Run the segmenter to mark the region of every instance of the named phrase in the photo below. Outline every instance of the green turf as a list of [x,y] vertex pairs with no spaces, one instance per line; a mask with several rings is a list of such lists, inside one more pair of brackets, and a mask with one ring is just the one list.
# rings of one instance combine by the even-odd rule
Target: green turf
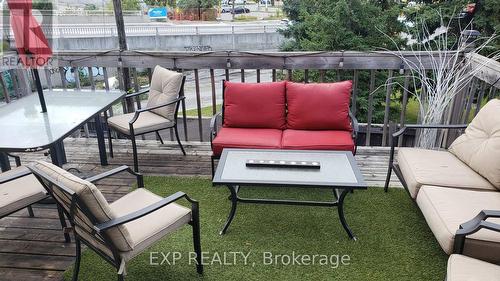
[[[212,106],[201,107],[201,113],[202,117],[211,117],[214,115],[213,112]],[[193,117],[197,117],[198,115],[198,110],[196,109],[188,109],[190,110],[186,110],[186,116]],[[217,108],[217,112],[220,112],[222,107],[219,103],[216,107]]]
[[[397,280],[445,280],[446,257],[434,238],[418,209],[403,190],[393,189],[387,194],[377,187],[347,195],[345,210],[347,219],[360,240],[356,242],[348,239],[339,222],[336,210],[330,208],[295,206],[251,205],[239,205],[235,218],[225,237],[218,234],[227,216],[229,205],[227,188],[213,188],[209,180],[200,178],[166,177],[147,177],[145,182],[149,189],[163,197],[182,190],[200,202],[201,215],[202,249],[208,253],[250,252],[248,265],[243,265],[243,259],[238,259],[236,265],[206,265],[204,277],[200,278],[186,256],[192,248],[191,228],[187,226],[166,238],[128,264],[128,280]],[[348,255],[351,261],[337,267],[329,265],[286,265],[282,264],[264,265],[263,252],[292,255],[293,251],[297,254],[314,255]],[[331,191],[302,189],[272,189],[248,188],[241,191],[242,195],[250,197],[269,197],[324,200],[332,198]],[[80,280],[112,280],[116,278],[115,270],[90,250],[86,250],[83,255]],[[155,251],[170,252],[181,252],[184,257],[174,265],[164,264],[160,266],[149,265],[150,253]],[[70,269],[65,276],[69,281]]]

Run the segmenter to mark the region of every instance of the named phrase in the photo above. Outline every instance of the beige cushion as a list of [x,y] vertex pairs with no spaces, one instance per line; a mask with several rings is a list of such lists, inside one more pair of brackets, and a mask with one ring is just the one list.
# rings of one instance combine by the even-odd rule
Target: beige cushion
[[450,147],[449,151],[455,155],[465,163],[492,183],[496,187],[500,190],[500,100],[493,99],[482,108],[466,129],[464,134],[457,138]]
[[[151,80],[148,102],[147,103],[147,107],[150,107],[167,103],[172,101],[178,98],[179,94],[182,84],[182,80],[183,76],[182,73],[171,71],[157,65],[154,70]],[[176,106],[176,104],[171,105],[153,110],[153,112],[168,119],[173,120]]]
[[[168,128],[173,126],[175,124],[173,122],[161,116],[151,112],[142,112],[134,123],[133,125],[135,134],[141,134],[147,132]],[[128,114],[118,115],[108,118],[108,124],[112,127],[124,134],[130,135],[129,125],[129,121],[133,119],[135,113],[130,113]]]
[[[122,253],[122,257],[129,260],[160,239],[167,234],[190,222],[191,220],[191,210],[175,203],[171,203],[164,207],[141,218],[124,224],[130,234],[131,239],[133,243],[133,250],[130,252]],[[139,188],[114,202],[110,206],[114,213],[119,216],[123,216],[139,210],[164,199],[143,188]]]
[[[46,175],[40,175],[55,185],[54,192],[57,192],[55,199],[62,203],[68,211],[70,202],[64,199],[63,193],[57,188],[61,185],[74,191],[96,219],[98,223],[103,223],[118,216],[112,210],[102,194],[94,184],[79,178],[72,174],[52,164],[42,161],[36,161],[30,168],[33,172],[37,174],[41,172]],[[131,251],[133,244],[129,233],[125,226],[118,226],[107,231],[107,233],[117,248],[121,251]],[[80,212],[76,215],[80,217],[78,222],[85,223],[90,221],[85,217],[83,213]]]
[[500,281],[500,266],[465,256],[461,255],[454,254],[449,257],[448,261],[447,270],[447,277],[446,281]]
[[[451,254],[453,249],[455,232],[459,229],[459,225],[473,219],[481,210],[500,210],[500,192],[496,191],[485,191],[481,192],[468,190],[447,188],[430,186],[422,186],[418,195],[416,201],[429,226],[440,245],[447,254]],[[484,260],[494,262],[500,262],[500,233],[483,229],[467,237],[463,254]],[[500,218],[491,218],[487,220],[496,223],[500,223]]]
[[411,196],[415,198],[419,190],[422,185],[429,185],[458,188],[492,190],[497,190],[487,180],[475,172],[453,155],[446,151],[429,150],[417,148],[399,148],[397,156],[397,161]]
[[[31,174],[26,176],[0,184],[0,218],[17,210],[21,209],[39,201],[47,197],[47,192],[34,175]],[[26,167],[19,167],[0,174],[0,179],[17,173],[26,171]]]

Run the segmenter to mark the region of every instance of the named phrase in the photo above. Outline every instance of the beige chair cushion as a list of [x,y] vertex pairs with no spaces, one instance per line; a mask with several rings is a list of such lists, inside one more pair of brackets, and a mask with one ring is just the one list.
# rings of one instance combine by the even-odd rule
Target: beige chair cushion
[[494,98],[482,108],[466,129],[464,134],[457,138],[448,149],[452,153],[477,172],[490,181],[496,188],[500,189],[500,100]]
[[454,254],[449,257],[448,261],[447,270],[447,277],[446,281],[500,281],[500,266],[465,256],[461,255]]
[[[0,184],[0,218],[17,210],[21,209],[39,201],[47,197],[47,192],[34,175],[30,174],[31,175],[24,176],[17,179]],[[23,167],[19,167],[0,174],[0,179],[17,173],[26,171],[27,168]]]
[[[481,210],[500,210],[500,192],[496,191],[477,191],[428,186],[422,186],[418,194],[416,201],[429,226],[440,245],[447,254],[451,254],[453,250],[455,232],[459,229],[459,225],[468,221],[475,217]],[[467,237],[464,249],[464,254],[487,261],[496,262],[500,262],[500,233],[483,229]],[[500,223],[500,218],[491,218],[487,220],[496,223]]]
[[[177,229],[191,221],[191,210],[175,203],[171,203],[164,207],[143,217],[125,224],[124,225],[130,234],[131,239],[133,243],[133,250],[129,252],[123,252],[122,256],[125,260],[129,260],[160,239],[169,233]],[[114,202],[110,206],[113,212],[119,216],[123,216],[139,210],[162,200],[163,198],[143,188],[139,188]]]
[[[41,172],[47,175],[43,177],[57,186],[62,185],[74,191],[96,219],[98,223],[102,223],[117,217],[117,216],[111,208],[100,191],[99,191],[94,184],[79,178],[72,174],[52,164],[42,161],[36,161],[31,168],[34,173]],[[110,229],[107,233],[117,248],[121,251],[130,251],[133,247],[133,243],[130,235],[125,226],[118,226],[118,227]],[[64,201],[59,203],[66,204],[65,209],[69,209],[69,202]],[[78,215],[84,216],[80,212]],[[87,221],[84,217],[82,220]]]
[[453,155],[446,151],[429,150],[417,148],[399,148],[397,156],[397,161],[412,198],[416,198],[418,191],[422,185],[429,185],[458,188],[473,189],[496,190],[487,180],[475,172]]
[[[136,121],[133,125],[135,134],[141,134],[147,132],[168,128],[173,126],[175,124],[173,122],[161,116],[151,112],[142,112]],[[108,118],[108,124],[115,129],[123,134],[130,135],[129,122],[134,118],[134,113],[130,113],[128,114],[118,115]]]
[[[180,89],[181,89],[183,76],[182,73],[171,71],[157,65],[154,70],[151,80],[150,90],[147,105],[147,107],[150,107],[167,103],[172,101],[178,98]],[[176,106],[176,104],[171,105],[153,110],[153,112],[170,120],[173,120]]]

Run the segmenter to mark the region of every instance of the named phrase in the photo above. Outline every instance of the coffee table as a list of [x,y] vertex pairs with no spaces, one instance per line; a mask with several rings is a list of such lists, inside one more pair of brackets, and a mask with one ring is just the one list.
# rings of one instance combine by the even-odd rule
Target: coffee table
[[[330,207],[337,207],[340,222],[350,238],[357,240],[346,221],[343,208],[345,198],[348,193],[356,189],[368,189],[351,151],[288,150],[235,149],[224,149],[220,158],[213,181],[214,185],[226,185],[230,191],[231,209],[226,222],[220,234],[225,234],[235,215],[238,203],[298,205]],[[275,188],[286,187],[321,188],[331,189],[336,200],[327,202],[265,199],[242,198],[237,195],[241,186],[255,186]]]

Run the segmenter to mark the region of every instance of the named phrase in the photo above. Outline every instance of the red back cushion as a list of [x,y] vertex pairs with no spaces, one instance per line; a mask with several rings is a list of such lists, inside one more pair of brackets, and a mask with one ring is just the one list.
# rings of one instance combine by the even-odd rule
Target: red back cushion
[[286,87],[286,95],[288,107],[287,123],[287,127],[291,129],[302,130],[351,130],[351,126],[349,116],[350,97],[352,88],[352,81],[343,81],[335,83],[314,83],[308,84],[287,82]]
[[243,83],[225,82],[224,101],[224,127],[253,128],[261,128],[286,129],[285,83],[286,82],[260,83]]

